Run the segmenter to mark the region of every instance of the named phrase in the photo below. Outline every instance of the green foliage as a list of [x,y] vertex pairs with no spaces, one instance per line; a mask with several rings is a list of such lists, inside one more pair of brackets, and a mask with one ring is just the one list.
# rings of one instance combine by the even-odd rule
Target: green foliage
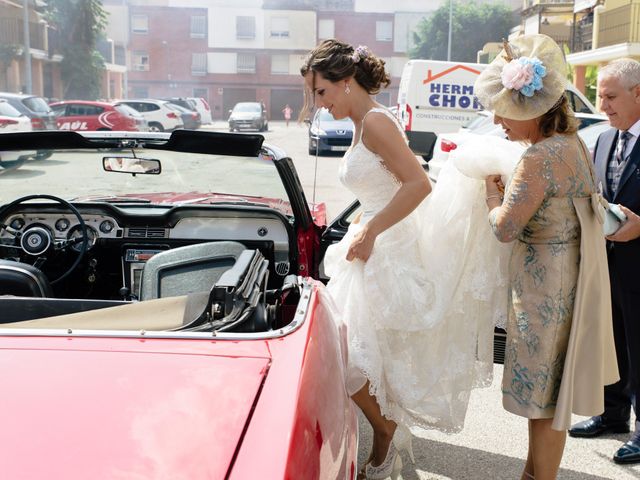
[[100,95],[101,76],[104,69],[104,61],[101,55],[96,51],[96,44],[99,37],[103,35],[107,20],[107,16],[100,0],[48,0],[45,13],[48,22],[56,29],[60,42],[60,52],[63,57],[61,64],[61,73],[63,84],[63,98],[86,99],[93,100]]
[[[498,42],[507,37],[510,30],[515,24],[511,10],[506,4],[483,4],[479,5],[472,1],[468,2],[452,1],[453,5],[451,56],[451,61],[476,62],[477,53],[488,42]],[[423,19],[414,33],[415,47],[409,53],[411,58],[416,58],[438,60],[447,60],[448,33],[449,27],[449,2],[446,2],[428,18]]]
[[585,95],[594,106],[596,104],[597,90],[597,82],[598,66],[591,65],[586,67],[585,80]]
[[2,44],[0,47],[0,63],[6,67],[8,67],[12,60],[17,59],[22,53],[22,46],[14,44]]

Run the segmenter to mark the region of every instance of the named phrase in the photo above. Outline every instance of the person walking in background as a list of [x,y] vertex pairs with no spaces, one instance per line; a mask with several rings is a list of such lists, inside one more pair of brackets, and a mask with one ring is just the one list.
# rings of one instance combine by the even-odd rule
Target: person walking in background
[[604,388],[605,407],[603,413],[576,424],[568,431],[572,437],[596,437],[606,433],[625,433],[630,431],[629,423],[632,406],[635,413],[635,430],[630,439],[613,456],[614,462],[627,464],[640,462],[640,423],[638,419],[640,396],[640,284],[638,277],[640,270],[640,204],[640,91],[640,63],[632,59],[619,59],[601,68],[598,74],[598,93],[601,103],[601,108],[608,117],[612,128],[599,136],[594,152],[595,169],[605,197],[609,202],[619,203],[628,220],[612,235],[607,238],[608,260],[613,308],[613,326],[617,357],[620,373],[620,381]]
[[292,116],[293,110],[289,105],[290,104],[286,104],[282,111],[283,114],[285,119],[286,125],[288,127]]
[[592,200],[597,198],[594,174],[587,149],[577,135],[577,122],[565,96],[567,70],[561,48],[547,35],[528,35],[514,39],[478,77],[473,89],[483,107],[494,113],[494,122],[502,126],[511,141],[525,142],[529,146],[521,157],[505,190],[499,175],[489,175],[486,180],[486,199],[490,223],[498,240],[514,243],[509,266],[509,301],[502,391],[504,409],[528,419],[528,454],[521,479],[551,480],[557,478],[572,412],[584,415],[594,414],[603,408],[602,387],[617,380],[611,320],[611,308],[604,236]]

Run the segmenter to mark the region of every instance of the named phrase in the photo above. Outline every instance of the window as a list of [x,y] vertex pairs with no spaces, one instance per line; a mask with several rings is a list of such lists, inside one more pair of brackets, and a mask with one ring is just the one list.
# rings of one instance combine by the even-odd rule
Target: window
[[251,53],[237,53],[237,73],[255,73],[256,69],[256,59],[255,54]]
[[272,17],[271,22],[271,34],[270,32],[271,37],[285,38],[289,38],[289,19],[286,17]]
[[392,21],[376,21],[376,41],[392,41]]
[[137,86],[133,86],[132,91],[134,97],[141,98],[148,98],[149,94],[148,87]]
[[238,39],[255,39],[255,18],[251,16],[237,16],[236,19],[236,30]]
[[271,74],[277,75],[280,74],[289,74],[289,56],[281,54],[276,54],[271,56]]
[[335,23],[334,19],[320,19],[318,23],[318,36],[320,40],[330,39],[335,37]]
[[192,95],[195,97],[200,97],[204,99],[207,99],[209,95],[208,94],[208,89],[206,88],[196,87],[198,88],[193,88],[192,93],[193,91]]
[[100,115],[105,109],[99,106],[79,104],[69,104],[67,111],[67,116],[93,116]]
[[207,53],[193,53],[192,56],[191,73],[195,76],[201,76],[206,75],[207,71]]
[[148,15],[132,15],[131,20],[132,32],[139,34],[144,34],[148,33]]
[[191,38],[205,38],[206,34],[206,16],[191,16],[191,25],[190,34]]
[[147,51],[134,51],[132,55],[133,71],[149,71],[149,57]]

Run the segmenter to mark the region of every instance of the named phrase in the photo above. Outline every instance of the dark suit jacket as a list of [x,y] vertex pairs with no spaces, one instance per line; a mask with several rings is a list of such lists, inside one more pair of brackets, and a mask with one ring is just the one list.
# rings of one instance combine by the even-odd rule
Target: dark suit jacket
[[[596,181],[601,183],[604,197],[610,202],[620,204],[630,209],[636,214],[640,214],[640,139],[637,139],[623,174],[616,194],[613,196],[607,185],[607,171],[608,161],[614,154],[619,132],[617,129],[613,128],[601,134],[594,149],[594,157],[596,177]],[[614,266],[619,277],[628,286],[638,284],[637,292],[640,292],[640,283],[638,279],[640,272],[640,238],[629,242],[616,242],[613,246],[615,258]]]

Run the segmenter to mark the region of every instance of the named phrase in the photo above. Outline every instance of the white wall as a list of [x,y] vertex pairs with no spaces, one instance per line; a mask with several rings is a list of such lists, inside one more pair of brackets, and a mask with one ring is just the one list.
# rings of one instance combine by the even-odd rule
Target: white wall
[[108,12],[108,22],[105,29],[107,38],[113,39],[116,44],[124,44],[128,43],[129,33],[129,12],[128,7],[117,5],[104,5],[103,7],[106,12]]
[[215,52],[209,52],[207,55],[207,67],[208,73],[227,74],[237,74],[237,53]]
[[[264,41],[265,36],[264,27],[265,23],[263,10],[254,8],[210,8],[208,11],[208,46],[211,48],[228,48],[241,49],[245,48],[256,49],[260,49],[265,48]],[[255,39],[238,39],[236,33],[236,16],[253,16],[255,19]]]
[[[295,50],[300,49],[310,50],[316,45],[316,13],[311,11],[275,10],[263,10],[264,18],[264,48],[271,49]],[[286,17],[289,21],[289,38],[270,38],[271,19],[274,17]]]

